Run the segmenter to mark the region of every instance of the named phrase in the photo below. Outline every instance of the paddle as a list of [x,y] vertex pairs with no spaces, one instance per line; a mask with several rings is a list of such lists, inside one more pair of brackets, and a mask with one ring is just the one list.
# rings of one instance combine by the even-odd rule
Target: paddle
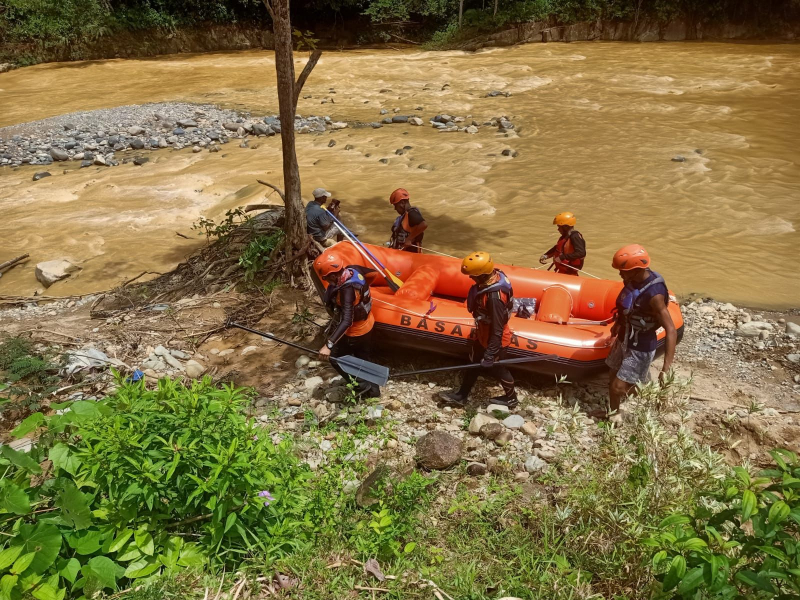
[[403,281],[389,271],[386,266],[382,263],[348,230],[334,214],[328,211],[338,229],[359,251],[383,276],[390,288],[395,292],[403,285]]
[[[465,365],[442,367],[418,370],[393,374],[390,376],[394,378],[402,377],[414,375],[455,370],[481,368],[481,363],[472,363]],[[536,362],[544,360],[559,358],[554,354],[543,355],[500,360],[492,364],[494,365],[505,365],[525,363]]]
[[[347,374],[380,386],[386,385],[389,377],[389,369],[381,365],[356,358],[357,357],[349,356],[330,357],[330,361],[335,361]],[[305,347],[289,341],[278,338],[268,333],[253,329],[235,322],[229,322],[227,326],[235,327],[264,337],[285,345],[292,347],[311,354],[318,355],[318,351]]]

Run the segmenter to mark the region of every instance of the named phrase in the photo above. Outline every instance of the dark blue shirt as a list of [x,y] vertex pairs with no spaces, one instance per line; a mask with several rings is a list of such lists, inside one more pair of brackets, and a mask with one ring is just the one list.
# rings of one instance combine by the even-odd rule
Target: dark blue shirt
[[333,222],[331,215],[316,201],[311,201],[306,206],[307,233],[311,235],[316,241],[320,242],[324,241],[328,230]]

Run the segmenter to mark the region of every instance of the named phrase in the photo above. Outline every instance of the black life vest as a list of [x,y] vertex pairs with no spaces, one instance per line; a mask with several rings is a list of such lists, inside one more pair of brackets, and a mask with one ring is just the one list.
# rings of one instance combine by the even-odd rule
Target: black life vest
[[[665,284],[663,277],[655,271],[651,271],[648,280],[640,289],[627,284],[621,292],[617,300],[617,311],[625,318],[625,342],[632,342],[637,345],[640,333],[656,330],[660,325],[659,321],[652,313],[648,302],[643,302],[645,291],[657,284]],[[669,293],[664,293],[665,305],[669,305]]]
[[[409,215],[412,210],[417,210],[413,207],[410,207],[403,215],[399,215],[395,220],[392,227],[392,233],[390,243],[390,247],[396,249],[403,249],[404,245],[411,234],[412,228],[409,221]],[[421,253],[421,249],[414,247],[407,250]],[[420,236],[418,234],[411,242],[418,240]]]
[[510,317],[513,309],[513,290],[511,282],[502,271],[497,269],[498,281],[491,285],[480,289],[478,285],[474,285],[470,288],[467,300],[467,306],[468,310],[474,317],[477,323],[485,322],[489,322],[490,316],[488,309],[488,303],[484,300],[488,294],[498,290],[501,293],[500,297],[505,303]]

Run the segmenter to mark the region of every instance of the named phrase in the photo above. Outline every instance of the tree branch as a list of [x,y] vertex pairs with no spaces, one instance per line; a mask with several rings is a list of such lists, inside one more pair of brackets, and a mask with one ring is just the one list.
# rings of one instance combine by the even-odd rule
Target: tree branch
[[303,86],[322,55],[322,50],[316,49],[311,54],[308,61],[296,82],[294,88],[294,99],[293,99],[295,110],[297,106]]
[[262,0],[264,5],[267,9],[270,16],[274,23],[275,19],[275,15],[272,7],[269,1],[270,0]]
[[281,189],[276,186],[272,184],[259,179],[256,181],[261,184],[271,188],[276,191],[284,202],[286,201],[284,193]]

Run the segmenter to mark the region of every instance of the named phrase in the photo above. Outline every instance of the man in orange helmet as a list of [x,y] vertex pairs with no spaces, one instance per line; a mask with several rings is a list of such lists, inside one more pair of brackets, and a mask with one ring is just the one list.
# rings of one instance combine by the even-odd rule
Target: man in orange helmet
[[577,276],[583,266],[586,255],[586,248],[584,239],[580,233],[574,229],[576,222],[576,218],[572,212],[562,212],[554,217],[553,224],[557,225],[560,237],[556,244],[539,258],[541,264],[545,264],[552,258],[557,273],[573,275]]
[[457,391],[445,392],[440,395],[444,401],[451,406],[462,407],[466,405],[469,394],[481,373],[490,374],[500,381],[504,395],[492,399],[493,403],[505,405],[514,410],[518,404],[513,376],[505,365],[494,365],[498,361],[504,358],[511,339],[511,332],[508,325],[513,297],[513,290],[510,282],[503,272],[495,268],[490,255],[484,252],[475,252],[466,257],[462,262],[461,272],[469,276],[474,283],[469,292],[467,300],[467,308],[474,315],[477,333],[470,350],[470,361],[475,362],[480,358],[482,369],[470,369],[464,371],[462,383]]
[[392,226],[392,232],[389,247],[410,252],[421,252],[424,231],[427,229],[427,225],[420,211],[415,207],[411,206],[409,192],[402,188],[394,190],[390,197],[390,203],[399,215]]
[[[321,359],[327,360],[331,357],[350,355],[366,360],[371,359],[371,346],[372,332],[375,320],[371,312],[372,299],[366,275],[373,270],[354,265],[346,265],[338,253],[330,251],[319,256],[314,262],[313,267],[320,278],[328,284],[323,300],[327,308],[333,312],[338,320],[335,328],[319,352]],[[366,398],[380,398],[380,386],[355,377],[357,383],[356,396]],[[331,366],[347,380],[349,376],[333,361]]]
[[616,338],[606,362],[610,369],[609,395],[610,399],[609,415],[616,421],[620,420],[618,413],[621,403],[631,392],[636,384],[650,381],[649,368],[655,356],[657,347],[657,330],[662,326],[666,333],[666,343],[664,361],[659,378],[669,371],[673,363],[677,341],[677,331],[668,309],[669,293],[663,277],[650,269],[650,258],[646,250],[637,243],[622,248],[613,256],[612,267],[617,269],[625,285],[618,296],[616,303],[616,321],[611,332]]

